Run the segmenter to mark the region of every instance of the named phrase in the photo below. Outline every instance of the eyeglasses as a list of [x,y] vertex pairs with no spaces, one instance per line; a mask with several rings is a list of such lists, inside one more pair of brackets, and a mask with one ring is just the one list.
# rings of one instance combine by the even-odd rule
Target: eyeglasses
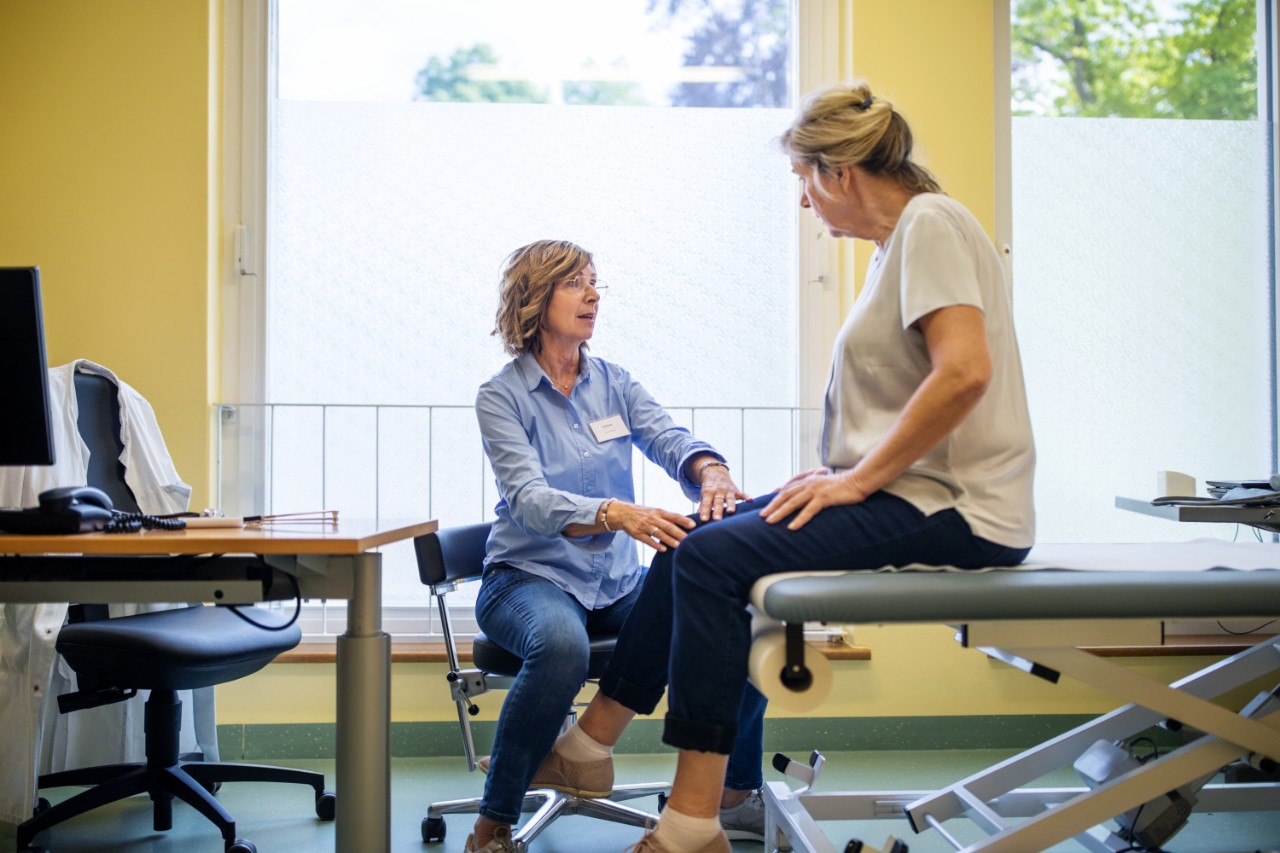
[[575,296],[582,296],[588,286],[592,287],[597,293],[598,297],[603,297],[609,286],[597,280],[589,282],[585,281],[580,277],[565,280],[559,283],[562,288],[568,291]]

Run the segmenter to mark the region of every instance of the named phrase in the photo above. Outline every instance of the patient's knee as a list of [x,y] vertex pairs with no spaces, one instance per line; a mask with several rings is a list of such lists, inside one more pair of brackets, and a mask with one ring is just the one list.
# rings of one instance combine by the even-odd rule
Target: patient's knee
[[682,589],[694,588],[745,601],[748,597],[752,580],[736,570],[743,567],[731,559],[726,560],[724,550],[713,537],[690,535],[676,549],[673,571],[673,583],[677,597]]

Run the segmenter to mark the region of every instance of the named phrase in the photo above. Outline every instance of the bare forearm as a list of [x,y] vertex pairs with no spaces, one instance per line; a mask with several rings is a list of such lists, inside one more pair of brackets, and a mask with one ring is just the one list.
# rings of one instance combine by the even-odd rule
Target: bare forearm
[[890,484],[944,440],[965,418],[979,401],[986,389],[986,382],[979,377],[933,373],[921,384],[889,431],[855,467],[845,474],[855,480],[864,494],[870,494]]

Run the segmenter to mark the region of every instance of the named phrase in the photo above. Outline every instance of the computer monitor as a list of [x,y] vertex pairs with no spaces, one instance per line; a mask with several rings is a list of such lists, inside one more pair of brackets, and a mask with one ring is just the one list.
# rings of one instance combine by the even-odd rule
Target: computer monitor
[[35,267],[15,268],[0,267],[0,413],[0,466],[52,465],[55,461],[52,429],[46,356],[44,342],[39,269]]

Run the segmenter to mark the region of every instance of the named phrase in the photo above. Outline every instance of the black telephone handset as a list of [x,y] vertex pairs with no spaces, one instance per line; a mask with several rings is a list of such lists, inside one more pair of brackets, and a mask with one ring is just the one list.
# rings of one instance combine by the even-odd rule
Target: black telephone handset
[[39,494],[39,506],[15,511],[0,511],[0,532],[23,534],[69,534],[90,532],[131,533],[143,530],[180,530],[186,527],[185,519],[174,516],[156,516],[135,512],[115,511],[110,497],[100,489],[88,486],[74,486],[51,489]]
[[63,487],[47,490],[39,495],[39,506],[35,514],[49,520],[50,524],[58,529],[49,532],[74,533],[100,531],[107,529],[114,516],[112,502],[107,494],[98,488],[86,486]]
[[87,505],[110,512],[113,508],[112,502],[107,494],[98,488],[87,486],[59,487],[39,494],[39,508],[41,512],[49,514],[61,514],[72,508],[77,508]]
[[21,510],[0,512],[0,531],[22,534],[70,534],[106,530],[114,516],[111,499],[100,489],[87,486],[74,486],[51,489],[39,494],[39,506]]

